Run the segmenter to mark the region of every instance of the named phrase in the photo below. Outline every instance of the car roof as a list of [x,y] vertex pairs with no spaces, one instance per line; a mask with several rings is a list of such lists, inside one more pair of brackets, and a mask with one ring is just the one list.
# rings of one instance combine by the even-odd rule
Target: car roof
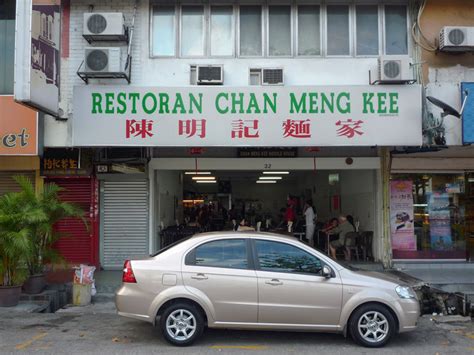
[[213,237],[243,237],[247,238],[256,239],[263,237],[278,238],[276,239],[289,240],[294,241],[296,238],[292,236],[285,235],[276,233],[265,232],[249,231],[222,231],[220,232],[211,232],[199,233],[192,236],[191,239],[207,239]]

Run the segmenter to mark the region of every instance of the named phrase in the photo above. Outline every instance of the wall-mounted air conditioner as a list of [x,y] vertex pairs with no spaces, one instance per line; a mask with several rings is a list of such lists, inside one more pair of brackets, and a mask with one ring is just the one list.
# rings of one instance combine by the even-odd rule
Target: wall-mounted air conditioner
[[445,52],[459,52],[474,51],[474,27],[450,26],[444,26],[440,32],[439,39],[439,50]]
[[122,41],[126,39],[126,30],[123,13],[117,12],[111,13],[84,13],[83,30],[83,37],[90,43],[93,41]]
[[262,68],[262,85],[283,85],[284,83],[283,72],[283,68]]
[[85,72],[90,73],[115,73],[123,71],[121,64],[121,52],[120,48],[108,47],[89,47],[85,49],[85,54],[84,58]]
[[222,85],[224,80],[223,65],[198,65],[196,69],[197,71],[197,85]]
[[392,84],[405,83],[413,81],[413,72],[411,68],[410,60],[409,56],[384,55],[386,56],[380,56],[378,60],[378,82],[382,84]]

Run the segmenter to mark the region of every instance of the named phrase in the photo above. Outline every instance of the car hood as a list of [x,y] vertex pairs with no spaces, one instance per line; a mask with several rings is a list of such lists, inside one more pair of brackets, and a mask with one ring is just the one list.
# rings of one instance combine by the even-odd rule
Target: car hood
[[352,271],[347,270],[348,272],[343,274],[343,281],[346,285],[351,284],[355,285],[360,284],[358,285],[373,286],[375,282],[377,285],[391,288],[397,285],[402,285],[411,286],[409,280],[405,279],[401,276],[394,275],[386,272],[368,271],[356,270],[358,271]]

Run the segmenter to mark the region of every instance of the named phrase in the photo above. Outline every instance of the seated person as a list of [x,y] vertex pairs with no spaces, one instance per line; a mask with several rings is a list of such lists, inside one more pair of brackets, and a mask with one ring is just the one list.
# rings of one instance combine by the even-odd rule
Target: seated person
[[237,231],[255,231],[255,228],[251,227],[246,221],[245,219],[246,218],[242,219],[237,229]]
[[[337,240],[330,242],[329,247],[332,258],[336,259],[336,249],[339,248],[344,247],[345,239],[346,234],[355,231],[354,227],[349,223],[346,217],[341,215],[339,218],[339,224],[338,226],[328,230],[325,230],[326,233],[330,235],[334,235],[338,234],[339,236]],[[347,259],[346,251],[344,249],[344,253]]]

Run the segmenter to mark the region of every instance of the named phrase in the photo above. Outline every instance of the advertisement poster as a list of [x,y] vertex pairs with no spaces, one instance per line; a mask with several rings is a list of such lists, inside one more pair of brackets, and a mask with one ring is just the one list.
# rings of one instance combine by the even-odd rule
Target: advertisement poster
[[397,250],[416,250],[416,238],[414,232],[414,225],[413,221],[414,213],[413,202],[412,181],[407,181],[398,180],[390,182],[390,213],[391,231],[392,249]]
[[441,251],[452,249],[453,243],[452,244],[451,228],[449,204],[449,194],[445,193],[433,193],[429,198],[428,205],[430,226],[431,246],[432,250]]

